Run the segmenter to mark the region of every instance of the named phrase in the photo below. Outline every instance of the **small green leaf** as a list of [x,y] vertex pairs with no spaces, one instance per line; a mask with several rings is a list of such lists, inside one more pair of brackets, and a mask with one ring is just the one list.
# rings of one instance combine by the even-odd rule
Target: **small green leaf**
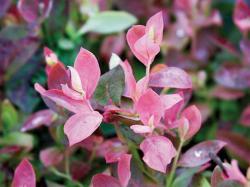
[[7,100],[5,100],[1,105],[2,110],[1,117],[2,120],[1,125],[1,131],[2,129],[4,133],[7,133],[15,129],[17,130],[18,124],[19,126],[18,119],[19,119],[18,114],[16,110],[12,104]]
[[33,147],[34,143],[34,137],[31,135],[27,133],[17,132],[11,132],[5,136],[0,138],[0,145],[3,146],[11,146],[13,145],[28,148],[26,149],[31,149]]
[[132,15],[126,12],[122,11],[102,11],[104,12],[99,12],[92,16],[87,20],[86,24],[82,26],[78,32],[78,35],[84,34],[88,32],[93,32],[103,34],[108,34],[113,33],[120,32],[128,28],[132,25],[136,23],[136,18]]
[[122,96],[125,84],[124,72],[123,71],[121,67],[122,66],[117,66],[117,67],[102,75],[99,82],[95,92],[94,94],[94,98],[96,101],[102,105],[106,105],[110,98],[115,104],[119,104],[121,100],[121,96]]
[[73,47],[75,47],[73,42],[71,40],[64,38],[60,38],[58,42],[59,47],[64,50],[71,50],[75,48]]

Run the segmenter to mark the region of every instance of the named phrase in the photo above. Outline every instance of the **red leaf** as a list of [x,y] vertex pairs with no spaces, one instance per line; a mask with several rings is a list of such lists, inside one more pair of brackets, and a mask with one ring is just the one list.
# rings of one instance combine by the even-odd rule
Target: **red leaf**
[[61,85],[64,84],[70,85],[70,77],[68,73],[63,64],[59,63],[55,63],[50,69],[48,73],[48,88],[51,89],[61,89]]
[[12,183],[12,187],[21,187],[25,186],[30,187],[35,187],[36,185],[36,179],[34,170],[32,166],[28,160],[27,159],[23,159],[21,163],[19,164],[15,170],[14,177]]
[[227,144],[222,141],[216,140],[212,140],[214,141],[208,141],[202,142],[196,145],[191,148],[181,156],[179,163],[180,166],[185,167],[195,167],[200,166],[210,161],[209,153],[217,154],[217,153]]

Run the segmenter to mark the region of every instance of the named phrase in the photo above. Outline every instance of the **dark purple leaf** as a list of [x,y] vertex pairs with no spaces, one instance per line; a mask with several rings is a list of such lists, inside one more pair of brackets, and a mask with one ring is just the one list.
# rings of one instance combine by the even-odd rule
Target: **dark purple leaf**
[[205,141],[200,143],[196,145],[191,148],[181,156],[179,163],[180,166],[185,167],[195,167],[200,166],[210,161],[211,159],[209,155],[210,154],[217,154],[226,144],[222,141],[216,140],[212,140],[214,141]]
[[5,15],[6,11],[7,11],[11,4],[11,0],[2,0],[0,6],[0,18]]

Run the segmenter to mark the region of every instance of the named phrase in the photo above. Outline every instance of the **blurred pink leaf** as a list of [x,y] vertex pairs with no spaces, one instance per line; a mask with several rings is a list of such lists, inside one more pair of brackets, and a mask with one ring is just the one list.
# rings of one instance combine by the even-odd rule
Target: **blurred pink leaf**
[[21,129],[22,133],[23,132],[35,129],[43,125],[49,126],[55,119],[55,115],[57,115],[52,111],[48,109],[44,109],[46,110],[41,110],[29,116],[27,120],[24,123]]
[[200,166],[210,161],[211,159],[209,155],[210,154],[216,154],[227,144],[222,141],[216,140],[212,140],[214,141],[205,141],[198,144],[192,147],[182,155],[179,161],[179,165],[183,167],[195,167]]
[[250,127],[250,106],[247,106],[243,111],[240,118],[240,123],[245,126]]
[[243,32],[248,32],[250,28],[250,7],[246,4],[244,0],[237,0],[235,5],[233,17],[233,20],[237,27]]
[[122,187],[117,179],[111,176],[109,176],[105,174],[96,174],[92,179],[91,183],[93,186],[94,187]]
[[132,155],[127,154],[123,154],[120,158],[120,160],[118,162],[118,177],[120,182],[122,186],[126,187],[128,185],[131,175],[130,167],[130,163],[132,156]]
[[21,147],[15,145],[13,146],[7,146],[0,149],[0,154],[10,154],[8,153],[13,154],[21,150]]
[[103,41],[101,46],[100,51],[101,56],[105,59],[106,62],[108,62],[113,52],[114,54],[120,55],[122,52],[125,46],[125,37],[123,33],[118,35],[113,35],[105,37],[104,41]]
[[238,64],[225,64],[221,66],[220,67],[216,72],[215,75],[215,79],[217,83],[225,87],[235,89],[245,89],[250,87],[250,72],[248,67],[245,67]]
[[167,165],[171,163],[172,158],[176,156],[176,150],[173,145],[171,141],[167,138],[163,136],[150,136],[152,137],[147,137],[140,145],[140,149],[142,150],[144,154],[143,159],[146,164],[151,168],[158,171],[165,173]]
[[36,179],[34,170],[32,166],[28,160],[27,159],[23,159],[20,164],[19,164],[15,170],[14,176],[11,187],[22,187],[20,186],[35,187],[36,185]]
[[102,121],[102,115],[95,111],[91,112],[84,112],[75,114],[68,119],[64,126],[64,132],[67,136],[69,141],[70,146],[80,142],[88,137],[98,128]]
[[62,161],[64,157],[63,152],[58,149],[59,148],[54,147],[50,147],[50,148],[43,149],[40,153],[40,155],[39,156],[41,161],[45,167],[54,166],[58,164]]
[[188,89],[192,88],[192,83],[191,79],[187,73],[181,69],[180,68],[172,67],[168,67],[156,73],[154,73],[150,75],[149,86],[156,87],[160,87],[164,88],[165,87],[169,88]]
[[211,95],[217,98],[225,100],[235,100],[243,97],[244,96],[244,92],[243,91],[227,88],[226,88],[222,86],[216,85],[218,86],[215,86],[211,92]]
[[19,0],[18,3],[18,9],[20,13],[27,22],[31,23],[38,22],[49,16],[52,6],[52,0],[41,0],[43,1],[37,0]]

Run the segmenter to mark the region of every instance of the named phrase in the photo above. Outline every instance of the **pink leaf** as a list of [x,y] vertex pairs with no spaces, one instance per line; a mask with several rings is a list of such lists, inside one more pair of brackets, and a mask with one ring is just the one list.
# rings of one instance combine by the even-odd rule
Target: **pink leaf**
[[247,182],[248,182],[246,178],[242,173],[239,168],[238,163],[236,160],[232,160],[231,163],[231,165],[226,163],[227,164],[224,164],[226,172],[227,172],[228,176],[229,179],[238,181],[243,184],[247,184]]
[[244,96],[244,92],[243,91],[227,88],[217,85],[219,86],[214,87],[213,91],[212,89],[211,95],[217,98],[225,100],[235,100],[240,98]]
[[200,166],[210,161],[211,159],[209,155],[210,154],[216,154],[227,144],[222,141],[216,140],[212,140],[214,141],[207,141],[200,143],[196,145],[191,148],[181,156],[179,163],[180,166],[185,167],[195,167]]
[[150,75],[149,86],[156,87],[179,88],[177,89],[188,89],[192,88],[192,83],[191,79],[187,73],[181,69],[180,68],[172,67],[168,67],[158,72]]
[[135,51],[143,57],[147,61],[142,61],[142,63],[146,66],[150,65],[154,60],[155,56],[160,52],[160,48],[158,44],[155,43],[151,40],[149,35],[147,34],[145,34],[135,42],[134,47]]
[[245,126],[250,127],[250,106],[247,106],[244,110],[242,114],[241,115],[240,119],[240,123]]
[[67,136],[69,140],[69,145],[71,146],[75,144],[80,142],[88,137],[98,128],[102,121],[102,115],[95,111],[92,112],[78,113],[70,117],[65,124],[64,129],[64,131]]
[[250,68],[246,67],[248,66],[243,66],[239,64],[235,64],[227,63],[228,64],[224,64],[221,66],[220,67],[215,74],[215,79],[218,84],[223,86],[227,88],[236,89],[245,89],[250,87]]
[[92,182],[93,187],[121,187],[121,186],[118,180],[111,176],[110,176],[103,174],[96,174],[92,179],[91,184]]
[[167,95],[163,95],[159,96],[161,97],[161,100],[164,106],[164,110],[170,109],[171,108],[178,103],[182,101],[183,101],[183,97],[182,97],[178,94],[169,94]]
[[118,177],[120,182],[123,187],[124,187],[128,186],[128,182],[129,182],[131,176],[130,165],[131,157],[133,157],[129,154],[123,154],[120,159],[118,163]]
[[186,118],[188,121],[188,130],[184,138],[185,140],[189,139],[196,134],[199,130],[200,129],[202,120],[200,111],[199,110],[196,106],[193,105],[187,108],[182,112],[181,117]]
[[176,150],[173,145],[171,141],[167,138],[163,136],[153,136],[146,138],[140,145],[140,149],[142,150],[144,154],[143,159],[146,164],[151,168],[164,173],[166,172],[166,168],[169,163],[171,162],[172,158],[176,156]]
[[70,78],[67,71],[64,66],[60,63],[57,63],[51,67],[48,74],[48,88],[51,89],[61,89],[61,84],[66,84],[70,85]]
[[34,170],[32,166],[28,160],[27,159],[23,159],[21,163],[19,164],[15,170],[14,177],[12,183],[12,187],[20,187],[24,186],[31,187],[35,187],[36,185],[36,179]]
[[98,83],[100,76],[100,70],[98,62],[96,58],[92,53],[87,50],[83,48],[81,48],[80,51],[77,56],[74,65],[74,67],[77,71],[81,79],[83,89],[86,93],[86,97],[87,99],[91,98],[92,95]]
[[234,11],[233,18],[234,22],[239,29],[243,32],[249,31],[250,27],[250,9],[246,3],[245,4],[244,0],[237,0],[236,3]]
[[45,0],[41,1],[37,0],[19,0],[18,3],[18,9],[20,13],[27,22],[31,23],[38,22],[48,16],[51,10],[52,6],[52,1],[50,0]]
[[41,151],[39,156],[40,158],[40,159],[45,167],[54,166],[58,164],[62,161],[64,156],[63,157],[63,152],[58,149],[59,148],[53,147],[49,147],[51,148],[47,148]]
[[[51,90],[46,90],[41,86],[37,83],[35,85],[36,92],[37,90],[43,97],[47,98],[57,104],[58,106],[63,107],[70,111],[75,113],[82,112],[91,111],[91,110],[86,100],[85,99],[81,100],[76,100],[66,95],[60,90],[53,89]],[[51,104],[48,105],[50,107]],[[47,104],[47,102],[45,103]]]
[[120,64],[122,66],[125,76],[125,85],[124,96],[131,98],[134,98],[136,90],[136,81],[133,74],[133,71],[128,61],[126,60],[125,62]]
[[163,31],[164,25],[163,20],[163,16],[162,12],[159,12],[157,13],[150,18],[147,22],[146,27],[146,33],[152,34],[153,36],[153,40],[156,44],[160,45],[162,41],[163,35]]
[[128,30],[126,37],[128,44],[131,50],[138,60],[145,64],[146,66],[147,62],[147,59],[139,53],[137,52],[135,48],[135,44],[139,38],[140,39],[145,33],[145,26],[141,25],[136,25],[134,26]]
[[160,120],[163,115],[164,109],[163,104],[161,100],[161,97],[157,94],[151,89],[148,89],[139,99],[135,106],[136,110],[139,115],[141,120],[144,124],[144,125],[148,125],[150,118],[154,117],[153,118],[154,125],[157,125],[160,121]]
[[48,109],[44,109],[46,110],[41,110],[35,113],[28,117],[28,118],[24,123],[21,129],[23,132],[35,129],[43,125],[49,126],[54,120],[56,118],[54,118],[56,114],[52,111]]
[[146,125],[133,125],[129,127],[136,133],[150,133],[154,130],[152,128]]

